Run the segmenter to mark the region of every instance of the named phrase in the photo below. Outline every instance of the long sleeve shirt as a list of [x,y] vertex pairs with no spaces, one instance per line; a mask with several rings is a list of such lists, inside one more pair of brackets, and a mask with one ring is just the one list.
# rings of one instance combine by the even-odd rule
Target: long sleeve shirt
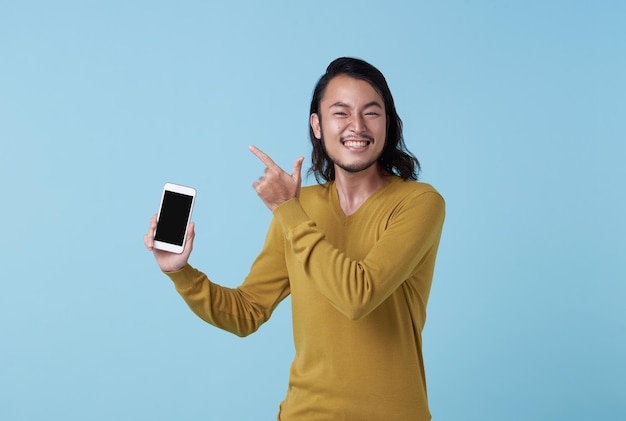
[[209,323],[241,336],[255,332],[283,299],[291,294],[295,356],[291,366],[288,390],[277,417],[282,420],[431,420],[428,405],[421,336],[426,318],[426,310],[445,213],[445,201],[432,186],[391,176],[385,185],[373,193],[354,214],[347,216],[343,213],[334,183],[304,187],[299,198],[287,201],[275,209],[264,246],[242,284],[236,288],[226,288],[212,282],[201,272],[188,265],[179,271],[168,274],[181,295],[196,314]]

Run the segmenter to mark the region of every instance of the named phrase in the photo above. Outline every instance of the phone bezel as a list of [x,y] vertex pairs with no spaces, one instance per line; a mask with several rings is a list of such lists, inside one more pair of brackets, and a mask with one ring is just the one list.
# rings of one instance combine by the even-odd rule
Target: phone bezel
[[156,236],[159,220],[162,210],[164,198],[167,191],[186,195],[192,197],[191,207],[187,216],[187,220],[185,226],[185,231],[182,246],[162,241],[154,240],[154,248],[157,249],[174,253],[179,254],[184,251],[187,235],[187,229],[191,219],[195,203],[196,193],[196,189],[175,183],[168,182],[163,185],[160,203],[157,215],[157,227],[155,230],[154,235]]

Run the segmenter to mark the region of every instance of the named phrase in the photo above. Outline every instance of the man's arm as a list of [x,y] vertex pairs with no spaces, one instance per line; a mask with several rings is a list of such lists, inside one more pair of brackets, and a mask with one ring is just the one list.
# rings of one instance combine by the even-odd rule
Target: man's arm
[[239,288],[227,288],[211,282],[205,274],[190,266],[188,260],[193,248],[195,223],[189,225],[185,247],[183,253],[179,254],[154,249],[154,233],[158,219],[155,214],[151,219],[148,231],[144,236],[144,245],[154,256],[160,269],[174,282],[177,290],[195,314],[208,323],[240,336],[245,336],[254,332],[268,319],[275,308],[290,292],[284,259],[282,235],[279,227],[270,228],[263,250],[254,263],[249,275]]
[[210,281],[205,274],[188,265],[177,271],[166,273],[175,284],[177,290],[193,312],[199,317],[208,323],[242,337],[255,332],[263,323],[269,319],[273,311],[280,302],[289,295],[290,291],[283,250],[282,232],[278,226],[273,222],[270,227],[263,249],[253,264],[248,275],[242,284],[236,288],[224,287]]
[[422,261],[432,253],[436,253],[442,229],[445,211],[444,199],[434,191],[428,191],[409,198],[390,220],[387,228],[365,258],[361,260],[353,260],[326,240],[325,235],[307,215],[297,199],[286,202],[274,211],[274,215],[281,223],[288,246],[301,263],[309,282],[341,312],[351,319],[359,319],[366,316],[385,300],[418,269]]

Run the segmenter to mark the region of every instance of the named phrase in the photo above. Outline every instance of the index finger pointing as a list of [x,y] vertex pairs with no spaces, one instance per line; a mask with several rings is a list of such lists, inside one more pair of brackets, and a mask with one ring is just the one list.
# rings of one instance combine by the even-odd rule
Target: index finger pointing
[[281,168],[276,164],[275,164],[273,160],[265,153],[256,147],[250,144],[249,148],[252,153],[256,156],[269,168],[269,167],[276,168]]

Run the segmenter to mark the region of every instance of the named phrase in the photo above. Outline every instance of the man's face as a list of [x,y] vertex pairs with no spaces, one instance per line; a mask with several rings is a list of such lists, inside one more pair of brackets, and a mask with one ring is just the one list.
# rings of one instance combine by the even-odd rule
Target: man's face
[[368,82],[344,75],[340,75],[331,79],[320,102],[319,114],[312,114],[310,122],[315,137],[324,143],[325,149],[329,157],[334,164],[336,171],[343,170],[350,173],[360,172],[369,168],[376,163],[382,152],[386,139],[387,121],[383,98]]

